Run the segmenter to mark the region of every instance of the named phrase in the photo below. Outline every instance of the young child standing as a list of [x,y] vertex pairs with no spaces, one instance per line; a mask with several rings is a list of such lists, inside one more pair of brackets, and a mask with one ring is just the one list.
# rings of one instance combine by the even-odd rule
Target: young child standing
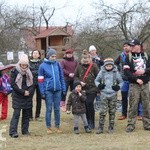
[[0,104],[2,105],[1,110],[1,115],[0,120],[8,119],[7,118],[8,112],[8,94],[10,94],[6,92],[8,92],[6,89],[6,84],[9,84],[10,86],[10,78],[8,74],[6,73],[8,73],[8,69],[3,69],[5,70],[0,70]]
[[29,67],[29,63],[28,56],[25,54],[24,54],[20,57],[19,61],[14,69],[12,70],[11,75],[11,85],[13,89],[12,94],[12,106],[14,110],[12,118],[10,123],[9,134],[12,138],[17,138],[18,136],[17,127],[18,129],[18,124],[20,116],[20,112],[22,111],[21,130],[22,134],[25,135],[29,135],[29,110],[31,109],[32,105],[33,86],[33,76]]
[[82,90],[82,86],[80,82],[79,81],[74,83],[74,87],[75,89],[70,93],[67,104],[67,114],[71,113],[70,112],[71,105],[72,107],[72,113],[74,117],[74,132],[75,134],[79,134],[79,117],[81,117],[84,124],[84,128],[86,133],[90,133],[92,131],[88,128],[88,124],[86,116],[86,109],[85,102],[86,98],[85,93],[80,90]]
[[108,58],[104,60],[104,64],[102,67],[95,80],[95,84],[99,89],[101,92],[101,100],[99,118],[99,126],[97,132],[96,130],[96,134],[100,134],[103,133],[104,124],[107,111],[109,112],[109,124],[108,131],[109,133],[113,133],[114,128],[115,116],[116,109],[117,95],[117,91],[122,87],[123,83],[123,81],[120,74],[117,69],[115,65],[114,66],[114,61],[112,58]]

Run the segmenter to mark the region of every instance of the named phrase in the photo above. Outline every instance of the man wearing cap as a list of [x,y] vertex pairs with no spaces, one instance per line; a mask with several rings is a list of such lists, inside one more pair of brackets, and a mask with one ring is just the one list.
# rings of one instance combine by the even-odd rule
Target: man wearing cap
[[149,130],[150,132],[150,126],[149,101],[149,86],[148,81],[149,83],[150,67],[150,59],[143,51],[141,42],[137,39],[133,39],[130,43],[131,47],[131,53],[128,54],[126,58],[124,68],[124,72],[127,77],[130,84],[129,87],[130,91],[129,92],[129,101],[128,120],[128,124],[126,130],[126,132],[130,132],[134,131],[135,127],[137,112],[138,105],[139,101],[140,96],[141,97],[143,113],[143,126],[144,130]]
[[[123,115],[119,116],[118,120],[123,120],[127,118],[127,114],[128,102],[128,95],[129,87],[129,83],[126,76],[124,74],[123,67],[125,63],[126,56],[130,53],[131,48],[130,45],[130,41],[128,40],[129,41],[125,41],[123,44],[123,52],[119,55],[115,61],[115,65],[117,65],[117,67],[121,74],[124,82],[122,87],[121,89],[122,105],[122,114]],[[142,107],[141,103],[139,103],[138,112],[138,119],[141,119],[142,115],[141,112],[142,114]]]
[[[74,72],[77,65],[77,61],[75,60],[73,54],[73,50],[71,49],[69,49],[65,51],[65,54],[62,61],[61,60],[61,65],[63,70],[66,86],[66,93],[68,90],[70,86],[70,91],[74,90],[73,89],[74,76]],[[66,99],[66,95],[67,93],[63,94],[62,95],[61,104],[60,102],[61,109],[62,111],[66,111],[65,103]]]

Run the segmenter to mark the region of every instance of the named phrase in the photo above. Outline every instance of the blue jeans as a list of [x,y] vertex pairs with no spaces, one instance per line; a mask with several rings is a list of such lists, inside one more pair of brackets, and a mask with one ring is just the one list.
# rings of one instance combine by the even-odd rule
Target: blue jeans
[[58,128],[59,128],[60,124],[60,105],[61,95],[61,91],[46,91],[46,98],[45,102],[46,104],[46,108],[45,119],[47,128],[50,128],[51,126],[51,121],[52,107],[54,107],[54,113],[55,127]]

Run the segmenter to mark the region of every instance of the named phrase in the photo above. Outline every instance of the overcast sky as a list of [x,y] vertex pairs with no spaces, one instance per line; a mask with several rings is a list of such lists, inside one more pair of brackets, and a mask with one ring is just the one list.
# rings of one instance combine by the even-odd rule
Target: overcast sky
[[[95,11],[92,5],[93,5],[94,2],[98,2],[100,0],[6,0],[4,1],[8,3],[7,4],[14,6],[14,5],[18,5],[19,7],[28,6],[34,6],[32,5],[39,7],[37,6],[42,6],[43,2],[44,2],[50,6],[51,6],[52,3],[52,6],[56,7],[56,9],[55,13],[52,19],[52,22],[50,22],[54,25],[64,25],[67,23],[65,22],[74,23],[76,22],[76,20],[80,21],[83,19],[81,18],[91,17],[95,12]],[[117,3],[124,2],[125,0],[105,0],[105,2],[107,1],[107,3],[117,5]],[[62,7],[66,4],[67,5],[63,8]],[[62,8],[63,9],[57,9],[58,8]]]

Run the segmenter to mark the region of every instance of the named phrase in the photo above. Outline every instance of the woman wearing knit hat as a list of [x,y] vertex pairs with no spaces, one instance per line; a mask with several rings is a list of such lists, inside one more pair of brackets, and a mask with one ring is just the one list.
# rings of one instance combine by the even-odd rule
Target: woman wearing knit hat
[[50,134],[53,132],[52,129],[51,117],[52,111],[52,107],[54,107],[54,115],[56,132],[58,133],[62,132],[60,129],[60,106],[61,94],[66,92],[66,88],[64,78],[63,70],[58,61],[56,61],[56,52],[54,49],[50,48],[47,50],[46,57],[45,59],[44,59],[42,64],[40,65],[38,73],[38,79],[40,91],[43,99],[45,99],[46,109],[45,118],[47,130],[47,133]]
[[90,129],[94,129],[95,127],[95,114],[94,107],[93,103],[95,98],[97,95],[98,90],[94,83],[94,81],[99,71],[99,70],[98,66],[94,63],[93,63],[89,54],[82,54],[81,62],[77,67],[75,71],[75,75],[74,78],[75,82],[79,80],[82,85],[82,89],[85,90],[86,94],[86,115],[88,123],[88,125]]
[[20,58],[15,68],[11,72],[11,85],[13,89],[12,94],[12,106],[14,110],[12,118],[10,124],[9,135],[13,138],[17,138],[18,136],[18,134],[17,129],[20,115],[21,109],[22,111],[22,121],[21,130],[23,135],[29,135],[29,111],[32,106],[33,85],[33,76],[31,72],[29,67],[29,63],[28,56],[25,54],[23,54]]
[[120,74],[117,69],[115,65],[114,64],[114,60],[111,58],[106,58],[104,61],[104,65],[102,66],[100,71],[97,76],[95,80],[95,84],[99,89],[101,93],[100,98],[101,99],[100,104],[100,111],[99,116],[100,114],[99,121],[99,125],[98,129],[96,133],[99,134],[103,133],[105,118],[108,111],[109,113],[109,124],[108,131],[109,133],[113,133],[114,127],[115,116],[117,97],[117,91],[122,87],[123,81]]
[[104,63],[102,59],[100,59],[102,58],[97,55],[97,50],[95,46],[93,45],[92,44],[89,48],[89,52],[93,62],[96,63],[99,68],[101,68],[101,67]]

